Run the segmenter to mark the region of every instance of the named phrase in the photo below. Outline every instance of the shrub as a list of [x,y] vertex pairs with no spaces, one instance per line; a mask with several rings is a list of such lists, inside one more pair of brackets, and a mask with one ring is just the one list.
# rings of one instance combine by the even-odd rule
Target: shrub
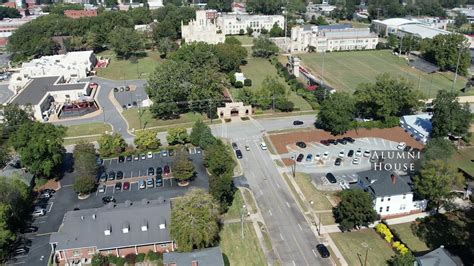
[[231,122],[231,119],[230,118],[226,118],[223,120],[227,123]]
[[236,81],[234,85],[235,88],[242,88],[243,87],[243,83],[240,81]]
[[162,255],[160,253],[154,252],[150,250],[146,255],[146,260],[149,261],[157,261],[161,259]]
[[108,257],[105,256],[99,253],[96,253],[92,258],[91,265],[94,266],[105,266],[109,264],[109,262]]
[[126,261],[125,259],[121,257],[117,257],[115,265],[118,266],[124,266],[126,262]]
[[146,254],[142,253],[139,253],[136,255],[135,262],[140,263],[138,262],[143,262],[145,259]]
[[247,79],[244,80],[244,86],[247,86],[248,87],[252,85],[252,80],[247,78]]
[[290,74],[289,77],[290,80],[292,80],[296,79],[296,76],[294,74]]
[[108,262],[112,264],[117,264],[117,261],[118,257],[112,254],[109,254],[108,257]]
[[281,99],[276,101],[275,106],[277,109],[283,112],[289,112],[293,111],[294,107],[294,106],[293,102],[290,101],[285,99]]
[[136,255],[132,253],[130,254],[129,254],[125,256],[125,260],[127,264],[131,265],[135,264],[136,260]]

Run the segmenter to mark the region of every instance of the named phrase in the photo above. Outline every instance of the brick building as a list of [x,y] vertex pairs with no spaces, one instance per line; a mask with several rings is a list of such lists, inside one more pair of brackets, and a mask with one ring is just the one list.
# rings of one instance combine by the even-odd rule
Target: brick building
[[168,227],[170,222],[171,210],[170,202],[161,198],[157,200],[143,200],[139,202],[126,201],[122,204],[110,204],[101,208],[72,211],[66,213],[59,231],[51,235],[50,242],[54,255],[55,260],[59,265],[84,263],[85,264],[91,263],[91,259],[94,254],[99,252],[105,255],[113,254],[117,256],[124,257],[129,254],[146,253],[151,250],[157,252],[169,252],[174,251],[175,247],[174,243],[170,238]]
[[75,18],[88,17],[93,17],[97,16],[97,10],[93,9],[89,10],[66,10],[64,11],[64,15],[70,18],[77,19]]

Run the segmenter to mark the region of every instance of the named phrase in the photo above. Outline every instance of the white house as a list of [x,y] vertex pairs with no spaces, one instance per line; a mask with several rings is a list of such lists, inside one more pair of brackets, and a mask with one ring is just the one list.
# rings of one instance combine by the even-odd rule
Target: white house
[[281,28],[284,29],[285,25],[285,20],[284,16],[280,15],[252,15],[248,14],[226,13],[221,13],[217,18],[217,24],[224,34],[229,35],[235,35],[240,33],[240,29],[247,33],[247,28],[251,28],[255,32],[259,33],[262,28],[268,30],[269,32],[275,23]]
[[433,115],[426,113],[422,113],[424,114],[408,115],[404,116],[400,118],[400,126],[407,132],[415,139],[419,142],[425,145],[428,141],[431,133],[432,127],[431,119]]
[[314,47],[316,52],[355,50],[364,50],[375,49],[378,42],[378,36],[370,32],[369,28],[354,28],[349,24],[337,24],[335,25],[320,26],[310,25],[296,26],[291,29],[291,34],[290,47],[291,51],[308,51],[310,46]]
[[240,73],[238,72],[234,74],[235,79],[236,83],[238,81],[242,82],[242,84],[243,84],[246,78],[243,73]]
[[414,195],[412,187],[409,184],[409,177],[405,176],[399,176],[394,173],[382,170],[379,171],[371,170],[363,172],[358,173],[359,177],[358,184],[353,186],[358,187],[371,194],[373,198],[374,208],[379,215],[383,218],[393,216],[407,215],[413,213],[424,211],[427,205],[427,200],[414,200]]
[[209,44],[213,44],[222,43],[225,41],[225,35],[219,28],[216,23],[216,19],[218,15],[216,10],[196,10],[196,19],[190,21],[187,26],[182,23],[181,27],[182,37],[186,43],[199,42],[205,42]]

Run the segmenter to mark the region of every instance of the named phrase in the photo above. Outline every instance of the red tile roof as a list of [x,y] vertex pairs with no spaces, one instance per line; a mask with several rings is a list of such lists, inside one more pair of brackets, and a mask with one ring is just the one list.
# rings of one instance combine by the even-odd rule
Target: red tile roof
[[97,10],[65,10],[64,13],[65,16],[72,18],[89,17],[93,17],[97,16]]

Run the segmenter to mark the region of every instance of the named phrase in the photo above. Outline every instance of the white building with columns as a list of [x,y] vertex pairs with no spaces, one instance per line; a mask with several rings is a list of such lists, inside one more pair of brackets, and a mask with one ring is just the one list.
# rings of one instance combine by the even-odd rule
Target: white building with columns
[[225,35],[216,24],[216,19],[218,15],[217,11],[213,10],[196,10],[196,19],[190,21],[187,26],[182,23],[181,27],[182,37],[186,43],[199,42],[205,42],[209,44],[213,44],[222,43],[225,41]]
[[252,15],[248,14],[226,13],[221,13],[217,19],[217,24],[225,35],[235,35],[240,33],[240,30],[247,32],[247,28],[251,28],[255,32],[259,33],[262,28],[270,31],[274,24],[276,23],[280,28],[284,29],[285,25],[285,20],[284,16],[280,15]]

